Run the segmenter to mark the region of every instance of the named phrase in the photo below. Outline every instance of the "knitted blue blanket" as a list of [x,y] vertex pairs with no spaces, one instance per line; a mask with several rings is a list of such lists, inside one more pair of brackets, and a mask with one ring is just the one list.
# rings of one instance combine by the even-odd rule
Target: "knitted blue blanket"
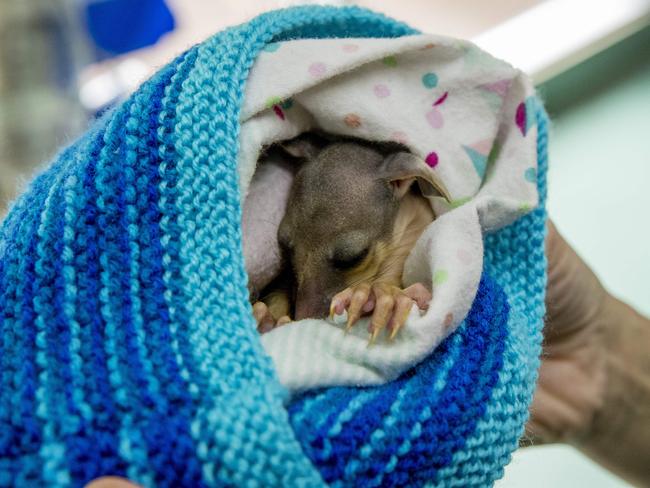
[[428,359],[392,383],[370,388],[341,387],[311,392],[289,403],[261,346],[251,314],[241,249],[240,206],[237,171],[239,113],[246,76],[258,52],[270,41],[310,37],[394,37],[414,33],[408,26],[359,8],[301,7],[263,15],[244,25],[223,31],[170,63],[60,155],[16,203],[0,229],[0,486],[79,486],[103,474],[122,475],[146,486],[416,486],[486,486],[501,476],[522,432],[535,382],[540,350],[546,263],[543,251],[547,118],[540,108],[537,114],[540,206],[508,227],[486,237],[484,271],[477,297],[466,321]]

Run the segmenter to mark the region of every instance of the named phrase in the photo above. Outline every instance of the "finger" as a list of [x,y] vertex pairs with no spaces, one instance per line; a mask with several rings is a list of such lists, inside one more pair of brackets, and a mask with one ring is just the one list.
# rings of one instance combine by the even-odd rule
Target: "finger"
[[346,326],[346,331],[350,330],[352,326],[356,323],[361,316],[363,306],[365,305],[368,300],[370,292],[370,286],[367,284],[359,284],[354,290],[348,309],[348,320]]
[[266,315],[265,315],[259,324],[257,329],[260,334],[263,334],[271,331],[274,327],[274,320],[270,313]]
[[259,325],[261,321],[268,312],[268,308],[265,303],[257,301],[253,306],[253,315],[255,319],[257,324]]
[[113,476],[105,476],[103,477],[97,478],[86,485],[85,484],[85,488],[139,488],[140,485],[135,484],[128,480],[127,479]]
[[349,306],[354,290],[351,288],[347,288],[341,292],[337,293],[332,299],[330,306],[329,316],[331,320],[335,315],[342,315],[345,309]]
[[292,321],[290,317],[287,315],[286,315],[279,318],[276,324],[276,327],[278,327],[286,324],[291,322]]
[[368,298],[368,299],[362,308],[362,313],[367,314],[373,311],[375,305],[375,301],[374,296],[371,292]]
[[257,328],[258,332],[262,334],[268,332],[273,329],[275,321],[272,316],[266,304],[262,302],[256,302],[253,307],[253,314],[257,323]]
[[420,310],[427,310],[429,306],[430,302],[432,298],[432,294],[422,283],[416,283],[403,290],[404,295],[405,295],[416,302]]
[[382,329],[386,327],[392,315],[395,301],[390,288],[382,286],[377,286],[372,288],[375,296],[375,305],[371,320],[371,334],[369,344],[372,344]]
[[395,308],[391,319],[388,326],[390,333],[389,340],[393,340],[401,328],[403,327],[407,320],[414,302],[412,299],[405,295],[399,295],[396,300]]

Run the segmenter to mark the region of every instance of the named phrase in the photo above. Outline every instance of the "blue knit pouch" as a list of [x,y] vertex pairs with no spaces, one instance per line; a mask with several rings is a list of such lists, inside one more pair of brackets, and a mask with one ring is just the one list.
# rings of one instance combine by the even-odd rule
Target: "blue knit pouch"
[[473,308],[464,323],[427,360],[392,383],[370,388],[341,387],[312,392],[284,406],[285,395],[261,346],[250,310],[242,255],[237,167],[239,115],[247,74],[258,52],[269,42],[308,37],[394,37],[415,33],[410,27],[360,8],[301,7],[265,14],[244,25],[221,32],[170,63],[60,155],[16,203],[0,229],[0,486],[79,486],[101,475],[120,475],[149,486],[346,486],[485,486],[501,476],[522,432],[535,382],[540,350],[546,263],[543,250],[547,119],[541,107],[537,112],[540,206],[508,227],[486,237],[484,273]]

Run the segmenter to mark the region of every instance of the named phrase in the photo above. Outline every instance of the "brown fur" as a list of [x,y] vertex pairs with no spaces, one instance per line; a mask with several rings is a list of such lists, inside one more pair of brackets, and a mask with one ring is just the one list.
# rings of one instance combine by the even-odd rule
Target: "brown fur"
[[286,212],[277,235],[286,257],[285,291],[278,291],[277,282],[263,300],[273,311],[274,318],[287,314],[299,319],[309,317],[326,317],[333,296],[347,287],[363,282],[400,286],[404,263],[415,242],[434,217],[431,206],[414,183],[418,180],[432,192],[447,193],[424,164],[413,155],[402,151],[387,154],[379,148],[353,141],[341,141],[328,144],[321,150],[299,138],[288,150],[292,155],[305,156],[306,160],[297,174],[290,195]]
[[434,219],[434,215],[430,205],[421,195],[411,192],[402,199],[393,227],[391,240],[386,244],[380,243],[373,247],[373,251],[365,261],[345,274],[345,287],[350,287],[362,282],[379,282],[400,287],[402,286],[401,277],[405,261],[420,235]]

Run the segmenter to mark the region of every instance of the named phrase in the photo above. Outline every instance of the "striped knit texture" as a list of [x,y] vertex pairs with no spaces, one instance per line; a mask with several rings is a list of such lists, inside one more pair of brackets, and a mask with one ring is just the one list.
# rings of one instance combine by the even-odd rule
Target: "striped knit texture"
[[540,107],[537,118],[541,206],[503,230],[486,237],[485,272],[473,308],[464,323],[427,360],[392,383],[372,388],[332,388],[308,394],[286,405],[287,396],[261,346],[249,307],[242,255],[237,161],[240,106],[247,74],[258,52],[269,42],[308,37],[395,37],[416,32],[405,25],[363,9],[310,6],[272,12],[221,33],[193,48],[161,70],[126,101],[108,113],[31,183],[0,227],[0,486],[79,486],[103,474],[122,475],[146,486],[450,486],[486,486],[501,476],[522,431],[534,387],[540,350],[546,261],[543,253],[547,118]]

